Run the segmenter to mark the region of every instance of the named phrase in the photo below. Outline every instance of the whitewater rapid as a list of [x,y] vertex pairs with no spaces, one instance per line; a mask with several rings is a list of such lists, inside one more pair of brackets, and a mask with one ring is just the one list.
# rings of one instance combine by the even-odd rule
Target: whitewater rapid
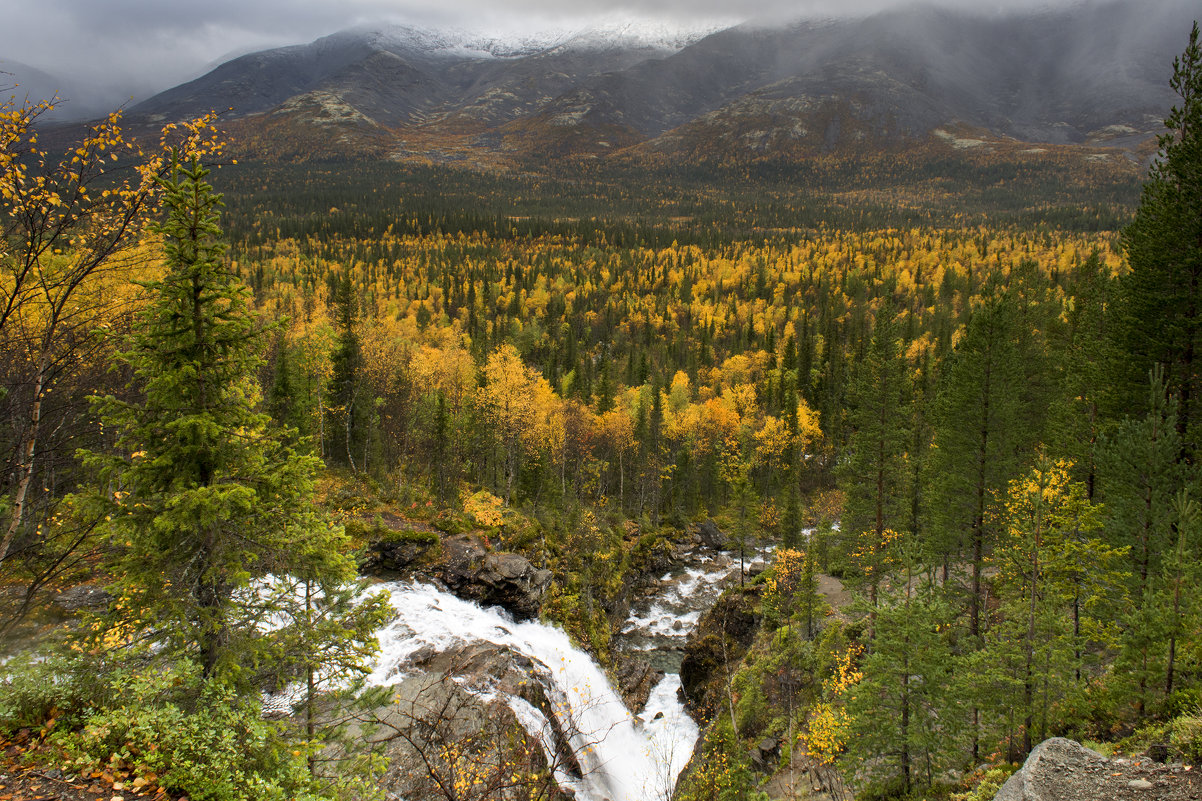
[[[560,784],[570,787],[581,801],[649,801],[669,798],[676,778],[691,756],[699,731],[678,700],[679,675],[669,673],[654,689],[640,718],[633,717],[596,663],[587,654],[574,646],[563,630],[534,621],[516,622],[501,609],[482,607],[420,582],[389,582],[372,589],[387,591],[397,615],[378,635],[382,651],[367,681],[380,687],[395,684],[412,671],[411,658],[423,649],[445,650],[475,642],[485,642],[517,651],[547,668],[555,694],[567,702],[561,723],[570,732],[574,751],[583,771],[582,780],[559,774]],[[502,696],[529,733],[547,745],[547,723],[541,711],[520,698]]]
[[[738,554],[730,551],[716,552],[695,552],[688,555],[685,562],[662,575],[654,587],[632,607],[630,615],[621,628],[621,648],[642,652],[655,667],[667,671],[678,671],[686,642],[703,614],[714,605],[726,586],[736,581],[740,565]],[[771,559],[774,545],[749,549],[743,563],[748,570],[762,570]]]

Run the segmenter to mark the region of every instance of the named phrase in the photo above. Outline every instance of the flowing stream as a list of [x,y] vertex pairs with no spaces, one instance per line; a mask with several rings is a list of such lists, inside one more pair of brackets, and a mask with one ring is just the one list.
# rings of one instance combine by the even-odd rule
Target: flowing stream
[[[393,582],[379,586],[389,593],[398,615],[379,635],[382,652],[368,682],[379,685],[393,685],[412,670],[411,659],[427,648],[441,651],[481,641],[518,652],[544,667],[549,680],[548,695],[556,699],[561,728],[570,732],[571,743],[584,777],[558,776],[561,785],[570,787],[581,801],[648,801],[668,798],[677,776],[688,761],[699,732],[677,699],[679,675],[667,675],[654,690],[641,718],[633,717],[596,663],[586,653],[574,647],[563,630],[534,621],[516,622],[503,610],[481,607],[423,583]],[[502,697],[529,732],[547,746],[547,722],[541,711],[519,697]]]
[[[660,577],[658,587],[633,606],[630,616],[621,629],[621,648],[642,652],[656,668],[671,674],[679,671],[684,645],[703,614],[712,607],[730,581],[737,581],[740,561],[737,552],[698,552],[689,555],[683,564]],[[771,547],[748,550],[744,557],[744,568],[749,570],[761,568],[770,557]]]

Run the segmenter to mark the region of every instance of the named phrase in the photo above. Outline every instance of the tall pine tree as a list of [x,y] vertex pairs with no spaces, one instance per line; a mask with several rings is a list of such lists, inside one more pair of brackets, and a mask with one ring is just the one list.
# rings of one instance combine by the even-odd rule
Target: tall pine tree
[[1023,450],[1032,443],[1032,429],[1038,430],[1021,396],[1024,374],[1018,342],[1019,321],[1013,300],[1007,294],[997,293],[986,296],[974,312],[962,338],[945,364],[942,386],[935,403],[933,424],[935,449],[930,460],[932,475],[933,555],[943,561],[945,582],[951,561],[964,554],[970,565],[969,631],[973,637],[980,636],[984,586],[982,580],[985,554],[996,537],[988,514],[991,501],[1018,471]]
[[[271,675],[321,666],[321,655],[345,647],[361,656],[367,654],[382,602],[369,602],[325,630],[298,631],[298,622],[315,620],[314,603],[344,595],[341,588],[356,575],[352,561],[342,553],[343,536],[316,512],[312,502],[318,459],[295,451],[257,408],[261,396],[255,377],[268,331],[248,309],[249,291],[223,262],[217,212],[222,202],[205,181],[207,172],[194,157],[188,165],[176,163],[164,185],[167,220],[161,227],[168,273],[147,287],[155,294],[123,359],[134,371],[134,384],[144,392],[144,401],[128,403],[109,397],[97,401],[105,426],[117,430],[118,453],[88,453],[86,461],[100,472],[102,485],[83,499],[104,517],[117,562],[114,566],[121,628],[156,643],[159,657],[195,660],[206,678],[249,689]],[[291,579],[305,584],[305,593],[277,591]]]
[[1174,74],[1169,84],[1181,99],[1165,121],[1167,131],[1160,139],[1160,153],[1145,185],[1135,219],[1122,235],[1131,270],[1120,279],[1116,335],[1119,357],[1116,362],[1116,376],[1122,389],[1119,408],[1145,411],[1145,378],[1152,365],[1163,365],[1169,392],[1179,399],[1179,424],[1183,447],[1195,451],[1202,435],[1198,422],[1201,414],[1199,391],[1202,387],[1202,166],[1202,48],[1196,21],[1184,53],[1174,60]]
[[870,601],[875,607],[881,573],[880,561],[887,543],[888,531],[902,531],[906,526],[906,454],[909,441],[908,370],[900,348],[900,334],[892,303],[888,300],[877,313],[870,345],[855,370],[848,391],[850,432],[846,455],[839,478],[846,496],[843,527],[850,544],[861,554],[857,562],[865,567]]

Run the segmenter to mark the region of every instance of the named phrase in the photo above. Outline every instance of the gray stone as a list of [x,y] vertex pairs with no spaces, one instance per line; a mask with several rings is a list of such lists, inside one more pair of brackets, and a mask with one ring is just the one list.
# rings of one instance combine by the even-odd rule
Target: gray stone
[[443,540],[444,560],[434,568],[435,575],[457,596],[484,604],[501,606],[520,619],[534,618],[538,616],[544,594],[550,585],[553,576],[549,570],[537,568],[523,556],[513,553],[488,553],[481,545],[466,537]]
[[644,709],[652,690],[664,676],[664,671],[653,668],[649,661],[643,657],[626,653],[617,653],[615,663],[615,675],[617,687],[627,706],[633,713],[639,713]]
[[1136,779],[1128,782],[1128,786],[1134,789],[1151,789],[1153,786],[1152,782],[1142,779]]
[[728,538],[718,527],[714,520],[708,519],[698,525],[697,532],[703,545],[716,550],[725,550],[728,546]]
[[1069,739],[1056,737],[1045,740],[1033,749],[1022,767],[1004,784],[995,797],[995,801],[1050,801],[1061,796],[1055,789],[1066,781],[1067,769],[1075,765],[1084,765],[1094,761],[1105,762],[1106,757]]
[[53,601],[59,607],[68,612],[76,612],[86,610],[96,610],[108,608],[114,597],[102,587],[92,584],[86,584],[70,588],[58,594]]

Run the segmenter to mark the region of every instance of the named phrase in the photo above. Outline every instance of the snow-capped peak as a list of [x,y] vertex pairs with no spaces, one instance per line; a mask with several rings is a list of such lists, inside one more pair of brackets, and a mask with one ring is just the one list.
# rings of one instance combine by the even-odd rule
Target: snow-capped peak
[[715,20],[686,23],[649,18],[615,18],[594,19],[573,27],[552,27],[543,29],[482,32],[463,29],[396,24],[357,27],[351,31],[365,36],[370,43],[383,49],[421,52],[433,56],[488,59],[514,59],[551,51],[628,48],[675,52],[712,33],[734,24],[734,20]]

